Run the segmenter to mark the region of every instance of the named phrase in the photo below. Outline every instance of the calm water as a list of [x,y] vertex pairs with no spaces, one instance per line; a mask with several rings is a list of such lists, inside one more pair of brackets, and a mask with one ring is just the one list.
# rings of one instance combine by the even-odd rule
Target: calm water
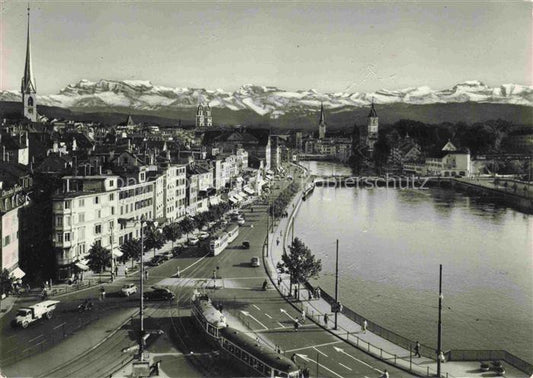
[[[479,202],[474,198],[445,189],[415,190],[335,188],[316,188],[315,192],[302,206],[296,219],[295,232],[323,262],[323,273],[318,281],[333,294],[335,261],[335,240],[339,238],[340,296],[343,303],[362,315],[402,335],[430,345],[436,345],[438,306],[438,282],[439,264],[443,264],[443,349],[504,349],[533,363],[533,217],[505,208]],[[325,162],[306,162],[312,173],[325,174],[351,174],[348,168]]]

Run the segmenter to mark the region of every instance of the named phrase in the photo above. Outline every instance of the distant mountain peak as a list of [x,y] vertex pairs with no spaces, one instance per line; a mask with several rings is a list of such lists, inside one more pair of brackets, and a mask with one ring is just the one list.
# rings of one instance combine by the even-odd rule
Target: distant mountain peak
[[[477,80],[470,80],[459,83],[449,89],[434,90],[427,86],[412,87],[399,90],[384,89],[369,93],[346,91],[334,93],[321,93],[314,89],[289,91],[272,86],[245,84],[234,92],[226,91],[222,89],[210,90],[199,88],[174,88],[156,85],[147,80],[118,80],[102,79],[96,82],[83,79],[75,83],[68,85],[55,95],[38,96],[38,104],[75,109],[100,110],[122,108],[139,111],[170,111],[195,107],[200,100],[214,108],[222,108],[234,111],[241,110],[250,110],[261,116],[277,118],[289,112],[296,112],[310,114],[318,111],[321,103],[329,110],[368,107],[373,100],[377,105],[384,104],[412,104],[420,105],[473,102],[533,106],[533,87],[515,84],[506,84],[492,88]],[[20,94],[16,91],[0,91],[0,101],[20,101]]]

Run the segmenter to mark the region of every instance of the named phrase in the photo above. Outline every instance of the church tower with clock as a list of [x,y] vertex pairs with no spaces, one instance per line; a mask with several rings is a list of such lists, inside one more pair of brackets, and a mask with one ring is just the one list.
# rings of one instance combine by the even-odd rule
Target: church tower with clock
[[38,118],[37,109],[37,101],[35,80],[33,76],[31,58],[30,33],[30,9],[28,6],[27,44],[25,66],[21,86],[21,90],[24,116],[33,122],[36,122]]

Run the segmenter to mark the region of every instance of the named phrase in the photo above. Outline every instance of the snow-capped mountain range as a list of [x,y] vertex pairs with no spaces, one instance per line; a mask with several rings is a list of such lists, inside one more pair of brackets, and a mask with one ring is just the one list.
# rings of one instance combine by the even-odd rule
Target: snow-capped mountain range
[[[320,93],[313,89],[309,90],[288,91],[268,86],[244,85],[234,92],[225,91],[221,89],[211,90],[195,88],[172,88],[154,85],[150,81],[130,80],[117,81],[111,80],[101,80],[97,82],[82,80],[75,84],[70,84],[55,95],[38,95],[38,103],[42,105],[54,106],[71,109],[80,109],[103,110],[111,108],[126,108],[141,111],[150,111],[195,108],[200,102],[213,108],[225,108],[231,110],[250,110],[260,115],[274,119],[289,112],[314,111],[323,103],[325,108],[332,110],[348,107],[366,107],[373,101],[377,104],[393,104],[398,103],[422,105],[427,104],[471,102],[533,106],[533,87],[514,84],[506,84],[492,88],[478,81],[468,81],[455,85],[452,89],[434,90],[428,87],[417,87],[400,90],[381,90],[371,93],[354,92]],[[0,101],[22,101],[19,91],[0,91]]]

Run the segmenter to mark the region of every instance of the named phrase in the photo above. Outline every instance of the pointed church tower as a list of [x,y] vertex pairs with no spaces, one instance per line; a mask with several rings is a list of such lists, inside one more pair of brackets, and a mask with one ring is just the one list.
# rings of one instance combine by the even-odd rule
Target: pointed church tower
[[326,126],[324,108],[322,102],[321,104],[320,116],[319,123],[319,130],[318,134],[319,139],[323,139],[325,138],[326,130]]
[[196,116],[196,127],[205,127],[205,121],[204,108],[202,105],[202,101],[201,96],[199,93],[198,100],[198,104]]
[[35,80],[33,76],[31,58],[30,33],[30,9],[28,5],[27,45],[25,67],[21,85],[21,90],[24,112],[24,116],[33,122],[37,122],[37,108],[36,89]]
[[374,145],[377,141],[378,137],[378,129],[379,125],[377,113],[374,106],[374,99],[372,99],[371,109],[368,116],[368,126],[367,124],[368,129],[367,144],[370,152],[373,152]]

